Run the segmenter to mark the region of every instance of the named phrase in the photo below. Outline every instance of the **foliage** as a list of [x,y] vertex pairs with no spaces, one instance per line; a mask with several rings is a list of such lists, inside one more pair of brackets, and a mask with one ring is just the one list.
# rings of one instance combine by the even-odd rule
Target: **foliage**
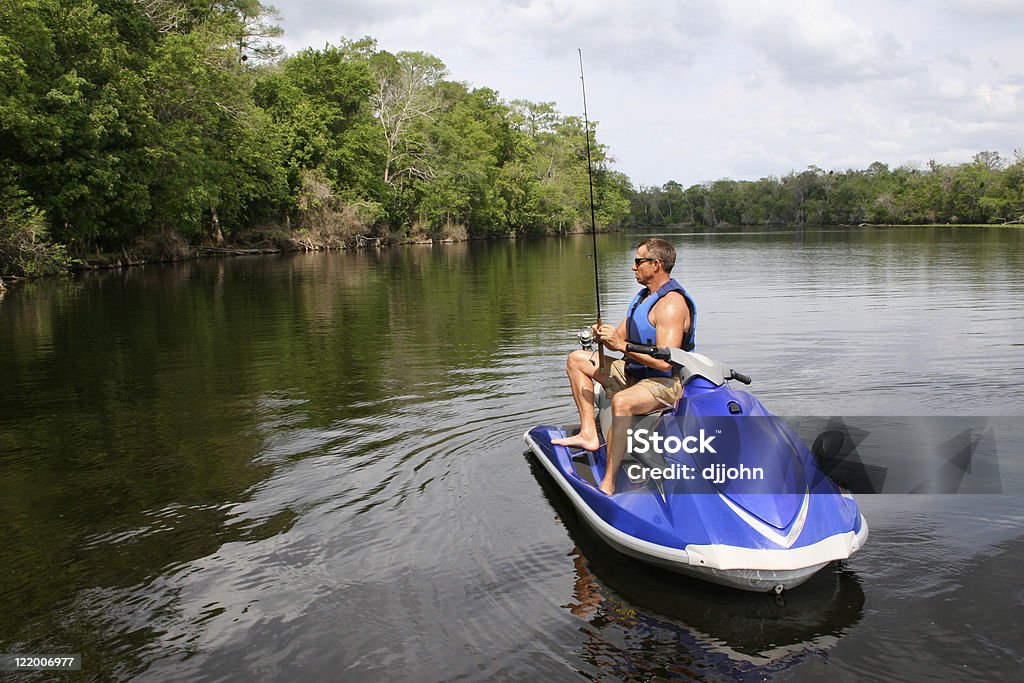
[[0,187],[0,275],[33,276],[52,274],[66,269],[70,263],[66,248],[49,240],[43,212],[31,204],[29,197],[9,180]]
[[[447,69],[438,58],[421,52],[381,52],[370,38],[301,51],[262,73],[253,96],[278,127],[291,202],[288,214],[300,222],[309,218],[299,206],[308,194],[304,180],[313,177],[329,188],[331,212],[342,212],[346,203],[373,209],[391,231],[403,231],[412,239],[449,239],[581,229],[589,208],[582,126],[577,119],[562,117],[550,104],[505,103],[495,91],[446,80]],[[603,225],[617,225],[628,212],[629,185],[609,172],[603,146],[594,144],[599,217]]]
[[92,1],[18,0],[0,10],[0,71],[5,79],[4,100],[0,105],[2,162],[43,210],[57,239],[87,241],[105,233],[117,237],[139,226],[139,212],[149,208],[148,175],[145,146],[150,130],[143,79],[125,41],[118,34],[118,21]]
[[[449,80],[447,68],[437,57],[420,52],[386,52],[369,37],[282,56],[275,10],[254,0],[15,0],[0,5],[0,171],[6,267],[26,272],[62,262],[60,243],[79,254],[100,249],[187,251],[187,242],[219,243],[257,234],[286,234],[281,242],[313,248],[342,246],[397,235],[444,240],[586,231],[591,225],[591,193],[598,230],[618,225],[836,223],[1012,221],[1024,214],[1024,160],[982,151],[971,163],[922,169],[874,164],[864,171],[829,172],[813,167],[781,177],[747,181],[722,180],[686,188],[676,183],[635,191],[597,138],[598,125],[559,113],[551,103],[502,100],[497,92]],[[37,260],[9,254],[57,254]]]
[[[181,252],[182,240],[217,242],[281,225],[296,232],[291,242],[311,246],[349,245],[368,235],[412,234],[414,226],[437,239],[577,230],[588,224],[589,200],[581,123],[546,104],[504,103],[496,92],[448,80],[445,64],[429,53],[380,51],[373,39],[347,40],[281,58],[275,10],[255,0],[15,0],[0,7],[0,157],[5,185],[5,230],[18,226],[39,245],[47,231],[77,252],[145,245],[146,254],[164,243]],[[597,217],[602,225],[616,225],[625,215],[631,188],[625,178],[610,171],[605,149],[594,140]]]
[[680,223],[712,226],[726,224],[762,225],[805,224],[831,225],[963,223],[967,224],[1024,222],[1024,155],[1018,151],[1012,164],[994,152],[981,152],[970,162],[954,166],[931,163],[923,170],[907,166],[891,169],[878,161],[864,170],[850,170],[838,173],[813,167],[778,178],[763,178],[757,181],[721,180],[684,189],[678,183],[670,182],[661,187],[643,188],[632,196],[630,222],[639,225],[661,225]]

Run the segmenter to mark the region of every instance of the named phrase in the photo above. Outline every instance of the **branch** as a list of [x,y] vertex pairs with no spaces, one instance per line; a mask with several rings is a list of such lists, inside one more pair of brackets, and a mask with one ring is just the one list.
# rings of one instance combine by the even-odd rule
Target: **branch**
[[134,0],[136,4],[154,25],[159,33],[170,33],[175,31],[186,18],[188,9],[184,3],[171,0]]

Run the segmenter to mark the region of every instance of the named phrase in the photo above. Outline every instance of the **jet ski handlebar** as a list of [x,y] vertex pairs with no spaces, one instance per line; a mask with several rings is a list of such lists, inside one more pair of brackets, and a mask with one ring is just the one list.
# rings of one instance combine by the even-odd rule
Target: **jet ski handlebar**
[[651,356],[654,358],[661,360],[671,361],[671,353],[669,348],[665,347],[660,347],[645,345],[631,343],[627,343],[626,348],[626,352],[637,353]]
[[694,376],[700,376],[711,381],[716,384],[721,385],[724,381],[734,379],[748,386],[752,381],[749,376],[731,369],[727,370],[718,362],[701,355],[675,348],[663,347],[631,343],[627,343],[626,352],[648,355],[659,360],[665,360],[674,366],[681,369],[684,383]]
[[728,379],[734,379],[746,385],[751,384],[752,380],[749,376],[734,370],[730,369]]

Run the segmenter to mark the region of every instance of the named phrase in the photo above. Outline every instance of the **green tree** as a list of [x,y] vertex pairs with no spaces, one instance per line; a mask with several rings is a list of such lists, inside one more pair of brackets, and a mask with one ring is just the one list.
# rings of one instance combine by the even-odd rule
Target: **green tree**
[[340,197],[351,202],[381,202],[386,194],[380,175],[383,162],[383,139],[372,116],[369,102],[375,83],[365,52],[373,41],[360,41],[339,46],[326,46],[323,50],[306,49],[284,60],[277,66],[264,73],[255,87],[254,97],[257,104],[265,110],[278,127],[277,133],[284,156],[284,165],[291,197],[294,202],[301,192],[303,174],[311,171],[323,178]]
[[1024,151],[1016,151],[1015,156],[1015,161],[1006,168],[1001,177],[1002,195],[1006,201],[1005,211],[1010,220],[1024,223]]
[[435,157],[435,178],[419,183],[422,187],[419,216],[433,229],[456,224],[469,227],[473,234],[489,234],[501,230],[503,222],[495,187],[501,163],[508,145],[502,143],[508,129],[503,123],[507,110],[498,100],[495,91],[480,89],[468,92],[463,84],[445,83],[441,91],[443,104],[436,122],[429,130],[430,147]]
[[266,146],[266,140],[275,138],[270,127],[271,119],[261,114],[252,102],[253,74],[240,62],[235,48],[224,41],[228,32],[196,30],[186,34],[171,34],[163,40],[147,72],[147,80],[155,118],[159,124],[157,140],[150,153],[157,169],[153,184],[154,220],[160,228],[171,228],[192,236],[208,235],[216,241],[221,241],[221,216],[228,215],[233,226],[241,223],[250,200],[280,193],[283,183],[279,173],[281,155],[276,148]]
[[20,0],[0,9],[0,57],[4,81],[0,137],[3,159],[48,218],[57,239],[79,242],[133,234],[139,229],[149,207],[147,146],[152,130],[143,78],[130,68],[134,61],[119,35],[114,21],[92,1]]
[[385,141],[385,153],[383,179],[386,184],[400,189],[404,181],[410,178],[431,179],[436,174],[430,162],[432,155],[423,132],[423,125],[442,104],[436,87],[448,72],[442,61],[431,55],[420,52],[400,52],[394,55],[382,51],[373,56],[372,63],[378,89],[370,96],[374,114],[381,126]]

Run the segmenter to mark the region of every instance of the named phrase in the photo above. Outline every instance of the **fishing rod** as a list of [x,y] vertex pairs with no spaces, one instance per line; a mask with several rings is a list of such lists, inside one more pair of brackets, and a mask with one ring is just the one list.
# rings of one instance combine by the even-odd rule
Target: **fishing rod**
[[[582,50],[578,48],[583,99],[589,188],[590,198],[590,209],[593,246],[594,276],[597,311],[597,323],[599,327],[602,323],[597,246],[596,235],[596,225],[593,180],[591,152],[589,129],[589,122],[587,110],[585,82],[582,55]],[[604,367],[604,345],[598,341],[599,365]]]

